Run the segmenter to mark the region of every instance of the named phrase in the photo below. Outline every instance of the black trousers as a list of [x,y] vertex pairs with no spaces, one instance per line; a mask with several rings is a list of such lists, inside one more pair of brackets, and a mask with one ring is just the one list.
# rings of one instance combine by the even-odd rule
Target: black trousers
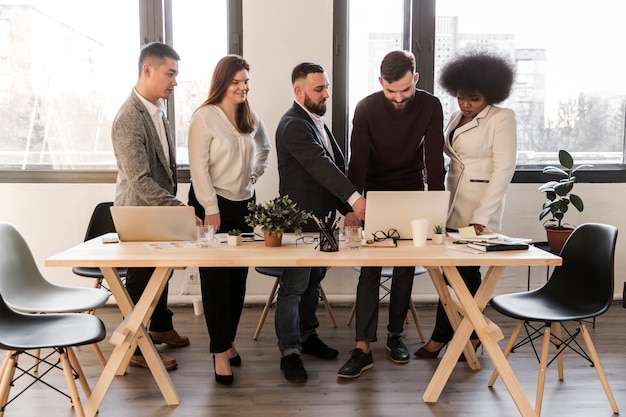
[[[382,267],[362,267],[357,288],[356,309],[356,341],[362,341],[373,342],[377,340],[376,332],[378,324],[379,298],[379,288]],[[409,308],[414,278],[415,267],[394,267],[390,295],[388,332],[398,334],[402,333],[407,312]]]
[[[437,309],[435,326],[431,338],[434,342],[447,343],[453,338],[454,331],[440,300]],[[481,283],[481,275],[479,266],[469,266],[465,267],[456,267],[472,295],[475,295]],[[476,334],[472,332],[471,339],[476,339],[478,338]]]
[[[215,267],[211,268],[201,267],[200,272],[201,291],[206,323],[210,338],[210,352],[217,353],[224,352],[231,348],[236,336],[245,298],[248,267],[231,268]],[[245,232],[253,232],[252,228],[245,223],[244,216],[249,214],[247,207],[248,203],[255,200],[254,196],[250,199],[243,201],[230,201],[218,195],[218,205],[220,212],[220,228],[217,232],[224,233],[235,228]],[[203,215],[199,218],[204,219],[204,210],[198,210],[199,203],[195,202],[196,212]],[[190,197],[190,202],[194,201]]]

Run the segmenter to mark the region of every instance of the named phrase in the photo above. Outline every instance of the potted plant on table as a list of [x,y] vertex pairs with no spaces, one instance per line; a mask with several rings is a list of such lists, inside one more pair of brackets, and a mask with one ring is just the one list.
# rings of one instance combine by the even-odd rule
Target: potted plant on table
[[433,231],[432,242],[435,244],[442,244],[444,239],[444,229],[443,225],[439,224],[433,227]]
[[305,211],[298,208],[296,204],[287,195],[281,197],[277,197],[264,203],[255,204],[253,201],[248,204],[249,215],[245,217],[246,223],[252,227],[261,226],[264,236],[266,246],[280,246],[282,241],[282,235],[285,230],[291,231],[298,235],[302,234],[302,227],[307,221],[311,217],[311,213]]
[[580,169],[591,167],[593,165],[585,164],[574,167],[574,161],[572,156],[566,150],[559,150],[559,157],[560,167],[552,166],[547,166],[543,169],[543,173],[562,176],[563,178],[557,181],[553,180],[541,185],[538,190],[546,194],[547,200],[543,204],[539,217],[540,221],[550,215],[551,217],[543,223],[546,231],[548,243],[551,251],[556,252],[560,252],[566,240],[574,229],[575,227],[562,221],[569,208],[570,204],[580,212],[584,210],[583,200],[577,194],[573,194],[572,190],[576,181],[575,173]]
[[233,229],[228,231],[227,239],[227,243],[232,246],[239,246],[241,243],[241,231],[238,229]]

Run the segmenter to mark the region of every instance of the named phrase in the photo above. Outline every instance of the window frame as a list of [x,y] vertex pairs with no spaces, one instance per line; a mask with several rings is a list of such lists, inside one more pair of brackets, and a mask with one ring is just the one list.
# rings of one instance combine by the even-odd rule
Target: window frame
[[[405,15],[403,33],[403,49],[409,45],[416,58],[416,69],[420,76],[418,87],[430,92],[434,91],[434,81],[436,0],[404,0]],[[347,154],[349,124],[348,115],[347,74],[349,70],[349,52],[348,48],[350,0],[334,0],[334,37],[335,41],[333,69],[333,91],[332,95],[333,107],[332,118],[333,122],[332,130],[342,150]],[[583,183],[621,183],[626,182],[626,163],[621,164],[601,164],[577,173],[577,181]],[[518,165],[511,183],[544,183],[546,178],[542,171],[544,165],[524,166]],[[626,153],[626,145],[622,151]]]
[[[0,170],[0,183],[116,183],[117,170]],[[140,46],[155,41],[170,43],[173,32],[171,14],[172,16],[172,0],[138,0],[139,12],[139,36],[137,40]],[[242,0],[227,0],[228,26],[227,30],[228,48],[228,53],[241,54],[243,49],[242,27],[243,28]],[[175,131],[174,100],[171,96],[167,101],[168,117],[174,133]],[[178,167],[178,182],[183,183],[191,181],[188,167]]]

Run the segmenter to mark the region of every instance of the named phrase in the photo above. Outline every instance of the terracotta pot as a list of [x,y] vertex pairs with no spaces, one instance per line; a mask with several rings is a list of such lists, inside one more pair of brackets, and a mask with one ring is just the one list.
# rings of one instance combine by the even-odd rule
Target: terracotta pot
[[566,241],[574,229],[568,228],[546,227],[546,232],[548,243],[551,251],[556,253],[560,253]]
[[278,235],[269,235],[268,231],[263,230],[264,236],[265,246],[270,247],[276,247],[281,246],[282,242],[282,233]]

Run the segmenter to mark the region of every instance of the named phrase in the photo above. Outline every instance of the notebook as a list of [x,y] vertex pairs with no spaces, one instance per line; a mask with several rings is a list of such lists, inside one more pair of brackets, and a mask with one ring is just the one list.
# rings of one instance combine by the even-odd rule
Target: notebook
[[128,242],[139,241],[196,241],[196,226],[194,208],[189,206],[112,206],[110,210],[116,230],[120,240]]
[[450,191],[368,191],[366,197],[366,214],[364,226],[366,239],[371,239],[374,232],[381,230],[386,233],[390,229],[397,229],[401,239],[412,239],[411,219],[427,219],[429,223],[427,238],[431,240],[434,226],[439,224],[445,226],[448,214]]

